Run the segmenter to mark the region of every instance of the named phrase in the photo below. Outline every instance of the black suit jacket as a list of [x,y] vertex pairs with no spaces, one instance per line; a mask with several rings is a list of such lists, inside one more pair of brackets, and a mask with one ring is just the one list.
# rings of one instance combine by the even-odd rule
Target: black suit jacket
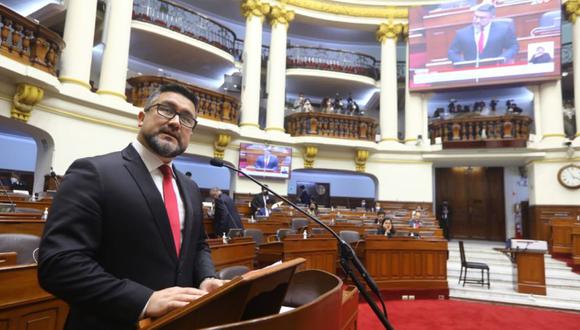
[[243,229],[241,219],[233,201],[228,195],[222,193],[215,201],[214,228],[214,233],[220,238],[224,232],[228,234],[230,228],[236,228]]
[[43,288],[69,303],[70,309],[66,329],[132,329],[153,291],[175,286],[198,286],[204,278],[216,275],[205,237],[202,220],[201,195],[196,184],[179,172],[174,171],[186,212],[185,217],[180,257],[176,254],[169,222],[161,195],[140,156],[133,147],[129,146],[120,152],[75,161],[68,170],[54,199],[40,246],[38,274],[40,283]]
[[[519,47],[512,23],[496,21],[491,23],[488,39],[482,53],[479,58],[482,59],[497,57],[503,57],[508,61],[512,59],[517,53]],[[451,61],[455,62],[467,60],[475,60],[477,56],[477,45],[474,39],[474,28],[472,24],[457,31],[456,35],[451,44],[448,51],[448,57]]]

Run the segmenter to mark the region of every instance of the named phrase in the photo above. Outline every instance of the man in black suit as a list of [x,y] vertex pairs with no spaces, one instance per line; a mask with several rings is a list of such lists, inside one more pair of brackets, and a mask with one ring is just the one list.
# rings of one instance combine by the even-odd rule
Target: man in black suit
[[268,191],[262,187],[262,193],[255,195],[251,202],[250,207],[250,211],[251,215],[264,216],[269,216],[271,212],[270,207],[274,203],[274,199],[270,196]]
[[70,307],[65,329],[134,329],[139,319],[146,317],[159,317],[174,309],[185,305],[222,285],[222,281],[215,279],[215,272],[202,222],[201,196],[198,186],[172,166],[172,160],[186,150],[192,131],[197,124],[196,113],[197,99],[190,91],[178,85],[164,85],[151,95],[144,110],[138,114],[139,133],[137,139],[122,151],[95,157],[76,160],[69,168],[54,199],[40,246],[38,277],[42,287],[68,303]]
[[488,4],[482,4],[475,9],[472,24],[457,31],[448,51],[448,57],[452,62],[480,60],[488,58],[503,57],[505,61],[511,61],[516,54],[519,48],[512,22],[494,21],[496,11],[495,6]]
[[213,225],[214,223],[214,233],[220,238],[225,232],[226,236],[231,228],[243,229],[242,222],[233,200],[228,195],[224,194],[219,188],[215,187],[210,190],[210,195],[214,200],[215,208]]

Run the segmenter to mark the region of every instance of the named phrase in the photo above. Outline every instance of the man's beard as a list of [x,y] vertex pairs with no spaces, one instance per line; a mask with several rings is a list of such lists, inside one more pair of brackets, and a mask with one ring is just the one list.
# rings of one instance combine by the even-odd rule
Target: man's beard
[[[168,158],[173,158],[182,154],[186,150],[186,146],[182,146],[179,139],[170,133],[166,130],[161,129],[155,134],[143,134],[144,138],[151,149],[160,156]],[[164,133],[169,135],[175,138],[177,142],[176,146],[170,143],[171,142],[164,141],[159,137],[159,133]]]

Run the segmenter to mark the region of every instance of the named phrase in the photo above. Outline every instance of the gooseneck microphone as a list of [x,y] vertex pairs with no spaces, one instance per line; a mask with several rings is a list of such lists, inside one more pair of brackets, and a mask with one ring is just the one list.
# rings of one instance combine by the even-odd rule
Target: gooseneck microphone
[[[220,159],[214,158],[210,160],[210,165],[218,167],[225,167],[246,177],[276,197],[285,202],[297,211],[327,230],[339,243],[340,249],[340,263],[343,270],[351,279],[357,288],[374,312],[385,328],[390,330],[394,329],[388,319],[386,308],[383,298],[378,287],[356,255],[352,247],[327,225],[317,218],[311,215],[286,198],[278,194],[267,186],[243,171],[233,166],[226,163]],[[371,290],[377,297],[381,303],[382,307],[382,312],[378,307],[374,299],[372,299],[369,293],[354,272],[351,265],[355,268]]]

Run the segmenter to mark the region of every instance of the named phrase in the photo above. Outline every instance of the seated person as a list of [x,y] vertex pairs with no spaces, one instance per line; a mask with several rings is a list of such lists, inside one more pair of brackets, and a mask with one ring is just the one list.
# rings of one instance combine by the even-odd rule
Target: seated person
[[540,46],[536,48],[536,51],[529,60],[528,62],[534,64],[547,63],[552,62],[552,58],[549,53],[545,52],[545,51],[544,47]]
[[391,218],[386,218],[382,220],[380,228],[378,229],[378,233],[379,235],[383,235],[388,237],[392,237],[396,232],[396,229],[395,229]]
[[305,185],[302,185],[298,188],[300,188],[301,192],[298,199],[299,203],[307,205],[309,205],[311,201],[311,197],[306,188]]
[[296,99],[293,105],[293,110],[296,111],[303,111],[305,102],[305,97],[303,93],[300,93],[298,99]]
[[313,200],[311,200],[308,207],[308,212],[310,215],[317,216],[318,214],[318,204]]
[[384,210],[380,209],[377,212],[377,218],[375,220],[375,224],[381,224],[383,223],[385,218],[386,218],[386,214]]
[[422,223],[420,219],[418,218],[411,218],[408,223],[409,226],[413,228],[420,228],[422,225]]

